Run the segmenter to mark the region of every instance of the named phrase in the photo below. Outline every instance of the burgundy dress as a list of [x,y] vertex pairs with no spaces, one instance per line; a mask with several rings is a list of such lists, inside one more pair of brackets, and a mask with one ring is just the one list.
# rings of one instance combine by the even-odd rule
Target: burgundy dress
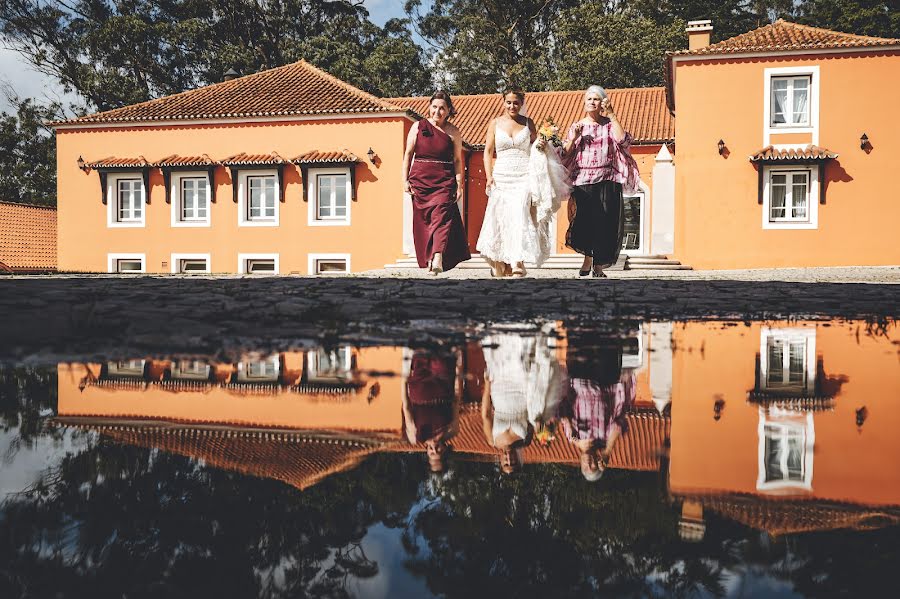
[[416,441],[422,443],[449,429],[456,416],[454,403],[455,397],[454,391],[455,383],[456,359],[452,356],[438,355],[426,353],[418,353],[413,356],[407,381],[407,390],[413,422],[416,428]]
[[419,266],[425,269],[434,253],[442,253],[442,265],[444,270],[448,270],[471,257],[460,213],[456,203],[456,186],[454,163],[454,144],[449,135],[434,126],[426,118],[419,121],[413,161],[408,177],[413,200],[413,236]]

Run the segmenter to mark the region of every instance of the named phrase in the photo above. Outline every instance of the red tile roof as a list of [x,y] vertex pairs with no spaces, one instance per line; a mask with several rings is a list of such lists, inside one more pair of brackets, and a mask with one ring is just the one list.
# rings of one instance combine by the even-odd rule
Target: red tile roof
[[4,202],[0,202],[0,272],[43,272],[57,269],[57,213],[56,208]]
[[93,123],[140,122],[206,119],[234,119],[262,117],[331,114],[397,112],[401,108],[356,88],[302,60],[295,63],[153,100],[57,123],[54,125]]
[[354,154],[346,150],[334,151],[322,151],[314,150],[295,157],[291,162],[298,164],[310,164],[333,163],[352,163],[359,162],[359,158]]
[[900,46],[900,39],[883,38],[851,34],[789,22],[779,18],[775,22],[717,43],[693,50],[683,50],[672,53],[676,55],[700,55],[783,51],[820,49]]
[[142,155],[136,158],[127,158],[109,157],[95,161],[86,163],[86,167],[94,169],[101,168],[141,168],[151,166],[151,163],[146,160]]
[[838,158],[838,154],[826,149],[810,144],[803,148],[793,149],[776,149],[771,145],[758,151],[749,157],[752,162],[767,161],[789,161],[794,160],[798,161],[809,160],[825,160]]
[[201,166],[211,166],[219,164],[205,154],[201,156],[184,156],[172,155],[154,162],[152,166],[159,167]]
[[231,166],[248,165],[265,165],[270,164],[274,165],[288,163],[285,159],[278,154],[274,152],[270,154],[248,154],[243,152],[227,158],[222,161],[222,164]]
[[[607,91],[624,128],[632,134],[636,144],[655,144],[674,141],[674,119],[666,107],[665,88],[659,87],[612,89]],[[502,108],[500,94],[454,95],[453,102],[458,114],[451,120],[461,131],[464,142],[472,147],[484,146],[487,128],[491,119],[501,114]],[[574,91],[532,92],[526,94],[526,105],[529,116],[537,122],[551,115],[564,134],[571,124],[583,116],[583,89]],[[412,110],[421,115],[427,114],[429,99],[425,97],[400,97],[388,99],[393,103]]]

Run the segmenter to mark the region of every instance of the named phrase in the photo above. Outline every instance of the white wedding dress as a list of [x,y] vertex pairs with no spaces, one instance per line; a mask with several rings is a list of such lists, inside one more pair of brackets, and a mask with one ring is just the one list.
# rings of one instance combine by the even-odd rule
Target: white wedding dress
[[550,227],[563,199],[568,196],[568,178],[555,152],[549,144],[542,150],[537,150],[530,142],[530,129],[526,126],[511,136],[500,127],[495,125],[495,143],[496,159],[493,170],[494,186],[490,193],[483,222],[476,249],[488,261],[505,263],[514,267],[517,263],[528,262],[539,266],[549,257],[551,250]]

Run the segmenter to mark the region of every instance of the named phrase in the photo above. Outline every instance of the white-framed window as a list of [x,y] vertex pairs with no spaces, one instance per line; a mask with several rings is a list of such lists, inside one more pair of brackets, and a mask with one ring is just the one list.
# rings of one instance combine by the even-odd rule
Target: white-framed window
[[316,168],[307,170],[308,183],[307,188],[309,209],[308,224],[314,226],[340,226],[349,225],[351,221],[351,200],[352,194],[350,166],[336,169]]
[[211,367],[208,363],[198,360],[178,360],[173,364],[171,374],[172,378],[178,380],[208,380],[211,372]]
[[107,255],[107,272],[112,273],[146,273],[146,256],[142,253],[112,253]]
[[247,170],[238,172],[239,184],[239,226],[278,226],[279,218],[280,190],[278,184],[277,172],[273,170]]
[[811,75],[801,75],[799,76],[773,76],[771,80],[771,90],[770,101],[771,105],[770,126],[775,127],[804,127],[809,126],[810,118],[810,101]]
[[267,382],[278,382],[281,369],[280,356],[276,354],[263,359],[251,359],[243,360],[238,364],[237,377],[238,382],[256,383]]
[[142,378],[143,377],[146,364],[146,360],[140,359],[134,359],[130,360],[124,360],[107,362],[107,375],[111,377]]
[[308,272],[312,275],[335,274],[345,274],[350,272],[350,254],[309,254],[308,259]]
[[211,227],[211,191],[209,184],[207,172],[180,172],[172,174],[170,195],[172,199],[171,216],[171,223],[173,227]]
[[786,492],[797,490],[811,491],[812,487],[815,434],[812,412],[799,413],[780,409],[759,407],[758,440],[758,469],[757,490],[763,491]]
[[772,329],[765,327],[761,330],[759,379],[756,387],[763,391],[779,393],[786,395],[808,395],[814,393],[816,378],[815,328],[794,328]]
[[820,73],[818,65],[805,66],[764,68],[764,125],[763,146],[772,145],[771,136],[783,133],[811,133],[811,141],[799,144],[774,144],[776,148],[805,146],[809,143],[819,145],[819,101]]
[[807,167],[762,166],[764,173],[763,229],[817,229],[819,192],[819,176],[818,167],[813,166]]
[[171,272],[174,274],[207,274],[211,272],[211,261],[210,254],[180,253],[173,253],[171,256]]
[[144,227],[146,223],[146,208],[145,203],[146,193],[141,172],[108,174],[106,182],[107,212],[107,227]]
[[351,347],[345,346],[329,350],[320,348],[307,352],[307,377],[310,382],[341,382],[353,379],[353,352]]
[[275,253],[268,254],[238,254],[238,270],[239,274],[263,274],[274,275],[279,274],[279,254]]
[[644,353],[644,335],[642,325],[639,324],[636,331],[631,331],[623,340],[622,368],[638,369],[642,366]]

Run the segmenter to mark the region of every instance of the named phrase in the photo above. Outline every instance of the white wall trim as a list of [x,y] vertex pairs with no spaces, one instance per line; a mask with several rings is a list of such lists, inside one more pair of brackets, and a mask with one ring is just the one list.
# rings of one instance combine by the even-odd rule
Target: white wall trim
[[351,254],[347,253],[310,253],[308,256],[308,275],[317,275],[315,268],[315,264],[317,260],[327,260],[331,259],[340,260],[345,260],[347,267],[346,273],[352,273],[351,258]]
[[[243,227],[278,227],[280,222],[280,213],[281,195],[284,191],[280,188],[276,169],[249,169],[247,170],[238,170],[238,226]],[[259,221],[249,220],[248,214],[249,196],[249,191],[247,181],[248,177],[272,177],[275,181],[275,202],[274,200],[275,213],[274,220],[264,221]],[[231,184],[236,184],[233,180]]]
[[[186,228],[211,227],[212,197],[212,191],[208,177],[208,173],[204,171],[178,171],[171,174],[170,187],[171,215],[171,226],[177,228],[181,227]],[[206,219],[193,221],[181,221],[181,207],[182,203],[181,190],[181,181],[186,178],[194,178],[207,180],[207,214]]]
[[131,271],[133,272],[146,273],[147,266],[146,259],[146,254],[142,253],[107,253],[107,273],[117,273],[116,264],[118,260],[140,260],[142,267],[140,271]]
[[727,61],[746,58],[757,59],[788,58],[800,56],[846,54],[858,54],[891,52],[900,50],[900,45],[890,45],[892,46],[849,48],[833,48],[763,52],[751,52],[722,54],[682,55],[673,57],[673,65],[678,64],[692,62]]
[[641,197],[640,206],[640,215],[639,230],[640,242],[637,250],[622,250],[621,253],[631,256],[639,256],[648,254],[649,240],[648,230],[649,221],[647,214],[651,200],[651,191],[648,185],[641,179],[638,180],[638,191],[632,196],[627,197]]
[[[134,171],[110,173],[107,176],[105,193],[107,201],[107,228],[142,228],[146,226],[148,204],[146,202],[148,190],[145,187],[143,176],[140,170]],[[139,180],[141,192],[141,217],[140,221],[127,222],[118,222],[118,182],[121,180]]]
[[375,120],[389,118],[405,118],[413,122],[418,120],[406,111],[391,112],[357,113],[285,116],[229,118],[144,120],[123,122],[97,123],[65,123],[52,125],[57,131],[72,130],[84,130],[88,129],[99,130],[114,128],[126,128],[189,127],[235,124],[278,123],[282,122],[287,123],[335,120]]
[[211,255],[208,253],[172,253],[170,263],[172,274],[192,274],[190,273],[180,273],[178,264],[181,259],[202,259],[206,261],[206,270],[202,271],[192,271],[198,274],[203,273],[208,274],[212,272],[211,265]]
[[[322,168],[310,168],[307,172],[308,179],[307,184],[308,226],[349,226],[351,222],[352,204],[352,179],[350,171],[351,167],[324,167]],[[346,175],[346,185],[345,196],[347,204],[347,213],[345,218],[335,219],[325,219],[321,220],[317,218],[318,198],[318,190],[317,177],[321,175]]]
[[[799,165],[778,165],[762,166],[764,180],[762,214],[762,228],[766,230],[811,230],[818,229],[819,185],[819,170],[817,165]],[[809,222],[774,222],[769,220],[771,200],[771,175],[773,171],[786,172],[809,171],[809,192],[807,209],[809,217]]]
[[274,273],[265,273],[275,275],[280,274],[279,253],[238,253],[238,266],[237,270],[239,274],[248,274],[246,271],[246,262],[250,259],[270,259],[274,260]]
[[[771,146],[771,136],[782,134],[811,134],[812,145],[819,145],[820,80],[820,67],[816,65],[808,65],[806,66],[774,67],[764,68],[764,112],[763,147]],[[771,122],[771,81],[773,77],[792,76],[804,76],[808,74],[811,78],[809,92],[809,124],[805,126],[782,126],[772,127]],[[806,144],[799,144],[801,148]]]

